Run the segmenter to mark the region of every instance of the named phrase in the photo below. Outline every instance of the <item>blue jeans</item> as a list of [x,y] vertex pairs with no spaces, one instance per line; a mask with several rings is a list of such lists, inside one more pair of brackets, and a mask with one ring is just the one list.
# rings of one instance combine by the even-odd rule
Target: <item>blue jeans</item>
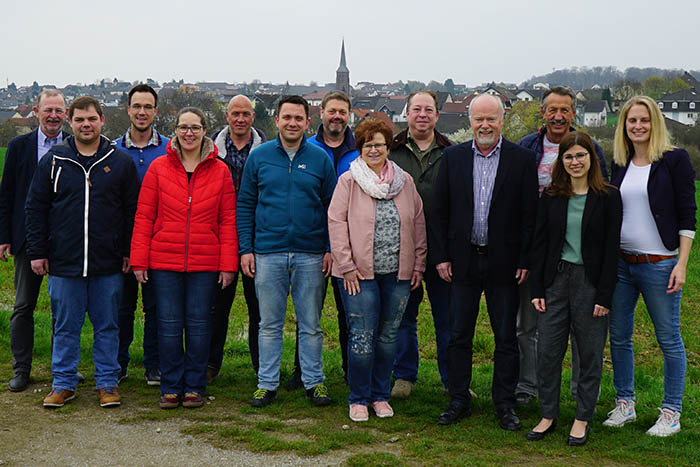
[[634,315],[640,291],[654,326],[657,341],[664,357],[664,396],[662,407],[681,412],[686,370],[686,355],[680,331],[680,310],[681,292],[667,295],[666,290],[671,272],[677,262],[675,258],[654,263],[630,264],[621,259],[618,262],[618,280],[613,297],[610,319],[610,347],[614,373],[613,381],[619,400],[635,400],[633,343]]
[[49,276],[49,292],[53,316],[55,320],[52,359],[53,387],[57,389],[75,391],[78,382],[77,367],[80,360],[80,339],[86,311],[93,326],[93,361],[95,369],[94,375],[97,389],[116,387],[120,368],[117,359],[119,341],[118,308],[122,292],[122,273],[108,275],[99,275],[84,277],[71,277]]
[[378,401],[386,401],[390,398],[391,382],[391,373],[395,356],[398,330],[410,296],[410,281],[397,279],[396,273],[376,275],[373,280],[359,280],[361,293],[350,296],[344,288],[344,279],[336,279],[342,295],[343,304],[345,308],[348,328],[348,365],[349,403],[366,405]]
[[[130,360],[129,348],[133,340],[135,312],[137,307],[137,302],[139,285],[133,273],[124,274],[124,287],[118,314],[119,328],[119,346],[118,359],[121,369],[126,370]],[[159,369],[158,337],[155,298],[151,282],[149,282],[141,285],[142,297],[142,303],[144,315],[143,358],[144,369]]]
[[255,287],[260,309],[258,388],[276,390],[279,385],[280,369],[282,350],[283,328],[290,289],[296,315],[299,338],[298,346],[303,385],[307,389],[313,388],[324,381],[322,358],[323,335],[320,324],[320,318],[326,282],[322,269],[323,265],[323,254],[296,253],[255,254]]
[[[160,354],[161,384],[161,394],[183,394],[189,392],[205,393],[207,378],[206,374],[210,341],[211,325],[210,312],[218,277],[218,272],[180,272],[157,270],[151,270],[150,276],[156,299],[158,323],[158,338]],[[184,350],[183,347],[183,330],[184,332]]]
[[[442,280],[433,266],[429,266],[425,271],[424,279],[431,307],[435,332],[438,368],[443,385],[447,388],[448,382],[448,348],[451,330],[449,310],[450,284]],[[417,331],[417,319],[420,305],[423,298],[423,284],[412,291],[398,331],[396,358],[393,368],[393,375],[395,379],[402,379],[415,383],[417,379],[419,363],[419,357]]]

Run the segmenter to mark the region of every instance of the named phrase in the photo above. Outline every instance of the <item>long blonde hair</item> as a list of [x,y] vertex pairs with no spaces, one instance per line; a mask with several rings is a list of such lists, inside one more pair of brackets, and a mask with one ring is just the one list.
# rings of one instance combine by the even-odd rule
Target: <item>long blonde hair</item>
[[647,152],[647,156],[650,162],[655,162],[659,160],[663,157],[663,153],[673,148],[670,141],[670,137],[665,124],[664,118],[655,101],[647,96],[638,95],[631,98],[625,103],[620,112],[614,140],[614,161],[617,165],[622,167],[626,166],[631,155],[634,151],[633,145],[627,134],[626,127],[626,119],[631,108],[635,105],[641,105],[647,108],[650,116],[651,130]]

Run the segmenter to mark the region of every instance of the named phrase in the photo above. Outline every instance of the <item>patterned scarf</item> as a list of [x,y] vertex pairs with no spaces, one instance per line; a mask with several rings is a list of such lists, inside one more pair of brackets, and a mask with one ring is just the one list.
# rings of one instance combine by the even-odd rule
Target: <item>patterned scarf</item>
[[401,191],[406,181],[406,173],[397,165],[393,161],[387,160],[384,167],[381,171],[381,177],[376,174],[366,163],[360,156],[350,163],[350,171],[354,180],[366,194],[376,199],[392,199]]

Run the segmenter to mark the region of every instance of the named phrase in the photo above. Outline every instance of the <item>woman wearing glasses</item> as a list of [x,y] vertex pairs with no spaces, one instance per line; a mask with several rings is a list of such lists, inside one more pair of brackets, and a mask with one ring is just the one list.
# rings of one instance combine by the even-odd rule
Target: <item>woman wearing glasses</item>
[[339,178],[328,212],[329,230],[333,260],[332,275],[338,279],[346,312],[349,336],[348,350],[349,415],[351,420],[359,422],[368,420],[369,404],[379,418],[392,417],[394,412],[388,402],[390,394],[390,376],[395,355],[397,333],[411,290],[419,285],[426,265],[426,233],[422,202],[412,178],[397,165],[387,159],[392,132],[386,124],[378,120],[367,120],[356,129],[356,146],[361,155],[350,164],[350,169]]
[[[238,264],[237,239],[235,224],[235,197],[230,173],[225,163],[218,159],[217,150],[211,139],[205,136],[206,126],[204,114],[200,109],[189,107],[181,110],[176,117],[176,137],[171,139],[166,149],[167,153],[152,163],[144,178],[139,197],[131,248],[131,264],[138,282],[152,281],[156,295],[161,376],[161,408],[177,408],[181,402],[184,407],[193,408],[202,406],[207,379],[206,373],[210,338],[210,310],[217,282],[223,288],[232,282]],[[183,351],[183,330],[186,344]]]
[[622,107],[616,130],[611,182],[620,188],[624,210],[616,286],[610,320],[610,345],[617,401],[604,425],[618,428],[636,419],[634,381],[633,335],[635,307],[641,292],[655,331],[656,338],[664,359],[664,394],[658,419],[646,433],[655,436],[669,436],[679,431],[686,370],[686,355],[680,329],[680,311],[681,290],[686,278],[686,268],[695,231],[696,213],[694,173],[687,151],[671,147],[663,116],[655,101],[645,96],[635,96]]
[[531,441],[541,440],[556,428],[559,406],[562,361],[566,352],[570,329],[578,346],[580,359],[580,374],[576,393],[577,411],[567,442],[575,447],[586,443],[592,421],[601,379],[603,351],[606,339],[608,314],[610,310],[615,284],[622,212],[620,194],[617,189],[604,183],[594,143],[586,133],[570,132],[560,141],[558,157],[553,168],[551,185],[544,191],[540,200],[535,234],[531,282],[532,303],[538,312],[538,374],[540,403],[542,419],[526,436]]

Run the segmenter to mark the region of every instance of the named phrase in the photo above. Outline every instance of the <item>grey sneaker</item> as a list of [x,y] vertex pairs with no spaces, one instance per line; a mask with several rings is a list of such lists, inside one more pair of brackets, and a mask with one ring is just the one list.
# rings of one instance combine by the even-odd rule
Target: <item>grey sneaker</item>
[[660,410],[660,414],[656,422],[646,433],[646,434],[651,436],[666,437],[679,432],[681,428],[679,420],[681,413],[667,408],[664,408]]
[[151,369],[146,369],[144,375],[147,385],[152,386],[159,386],[161,381],[161,373],[159,368],[153,368]]
[[621,427],[628,423],[636,420],[635,401],[633,400],[628,401],[622,400],[617,400],[615,409],[611,410],[608,414],[608,418],[603,423],[603,425],[611,427]]

